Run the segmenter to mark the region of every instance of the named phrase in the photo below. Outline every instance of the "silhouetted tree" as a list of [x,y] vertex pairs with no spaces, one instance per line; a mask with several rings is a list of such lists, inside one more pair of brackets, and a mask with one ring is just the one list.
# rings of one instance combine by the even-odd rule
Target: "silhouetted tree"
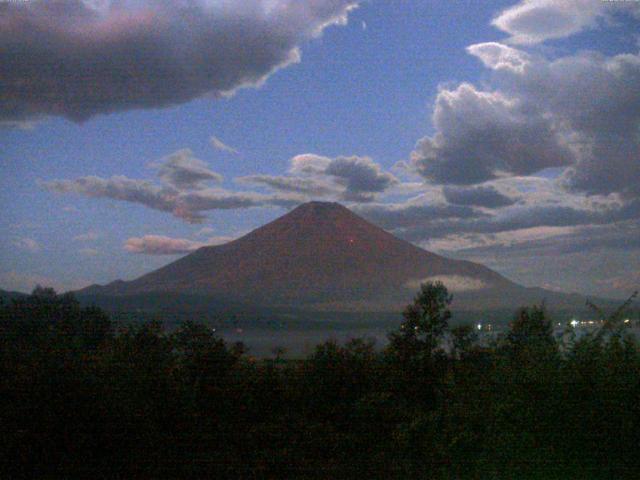
[[438,281],[423,283],[420,287],[420,291],[415,297],[413,303],[407,306],[403,313],[404,321],[401,325],[399,333],[394,333],[390,336],[391,348],[402,356],[413,356],[419,354],[429,356],[436,350],[442,340],[444,334],[448,328],[448,322],[451,317],[449,306],[453,298],[443,283]]

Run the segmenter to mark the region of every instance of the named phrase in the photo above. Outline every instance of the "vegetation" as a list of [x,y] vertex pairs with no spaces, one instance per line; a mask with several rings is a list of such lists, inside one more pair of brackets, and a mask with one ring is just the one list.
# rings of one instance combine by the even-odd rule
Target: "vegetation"
[[450,296],[443,284],[423,284],[413,304],[406,308],[401,328],[390,335],[390,345],[381,352],[368,342],[357,338],[344,345],[326,341],[310,357],[300,361],[284,360],[279,350],[272,359],[256,361],[246,355],[242,344],[228,345],[204,326],[189,321],[170,334],[157,324],[117,327],[102,310],[81,307],[73,297],[38,288],[31,296],[0,305],[0,424],[3,432],[0,444],[0,478],[299,478],[562,479],[637,478],[640,471],[640,348],[627,330],[620,310],[598,332],[577,338],[569,330],[560,340],[553,337],[550,318],[543,307],[522,308],[515,316],[509,331],[488,345],[479,343],[472,327],[448,328]]

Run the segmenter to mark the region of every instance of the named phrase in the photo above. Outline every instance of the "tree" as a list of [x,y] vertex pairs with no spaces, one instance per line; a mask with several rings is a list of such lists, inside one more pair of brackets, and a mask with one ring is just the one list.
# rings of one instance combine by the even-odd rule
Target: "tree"
[[400,332],[391,334],[390,339],[392,349],[403,356],[408,355],[425,354],[429,356],[436,350],[448,328],[448,322],[452,316],[449,307],[452,301],[452,297],[443,283],[438,281],[423,283],[412,304],[408,305],[403,313],[404,321],[401,325]]
[[478,336],[474,328],[470,325],[461,325],[451,329],[452,352],[455,357],[462,358],[466,356],[478,339]]

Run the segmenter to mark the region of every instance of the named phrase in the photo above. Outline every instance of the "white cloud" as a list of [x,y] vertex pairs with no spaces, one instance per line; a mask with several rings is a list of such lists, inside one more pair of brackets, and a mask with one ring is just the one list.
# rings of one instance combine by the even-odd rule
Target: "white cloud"
[[132,237],[125,242],[124,249],[132,253],[155,255],[172,255],[188,253],[205,246],[219,245],[233,240],[233,237],[211,237],[205,242],[198,242],[182,238],[175,238],[157,235],[146,235],[142,237]]
[[531,64],[531,57],[526,52],[495,42],[487,42],[472,45],[466,48],[468,53],[480,59],[486,67],[496,70],[504,70],[522,73],[527,66]]
[[218,138],[215,136],[210,137],[210,142],[213,148],[218,150],[228,152],[226,153],[239,154],[238,150],[228,145],[223,142]]
[[610,19],[613,14],[620,12],[636,15],[640,14],[640,6],[635,2],[596,0],[525,0],[503,11],[491,22],[495,27],[511,35],[509,41],[516,44],[533,44],[555,39],[567,37],[587,29],[596,27],[602,20]]

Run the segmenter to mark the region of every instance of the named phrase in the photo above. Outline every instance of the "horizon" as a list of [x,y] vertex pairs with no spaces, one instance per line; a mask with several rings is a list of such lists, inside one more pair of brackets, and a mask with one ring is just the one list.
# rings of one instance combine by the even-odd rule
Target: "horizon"
[[484,265],[519,285],[605,298],[627,298],[640,284],[640,3],[580,0],[555,3],[548,0],[444,3],[341,0],[306,2],[254,0],[240,4],[223,0],[103,2],[61,0],[55,8],[40,0],[0,3],[0,69],[3,101],[0,105],[0,198],[6,211],[0,219],[0,289],[29,292],[37,283],[65,291],[139,277],[207,245],[226,244],[310,201],[335,202],[395,236],[433,253]]

